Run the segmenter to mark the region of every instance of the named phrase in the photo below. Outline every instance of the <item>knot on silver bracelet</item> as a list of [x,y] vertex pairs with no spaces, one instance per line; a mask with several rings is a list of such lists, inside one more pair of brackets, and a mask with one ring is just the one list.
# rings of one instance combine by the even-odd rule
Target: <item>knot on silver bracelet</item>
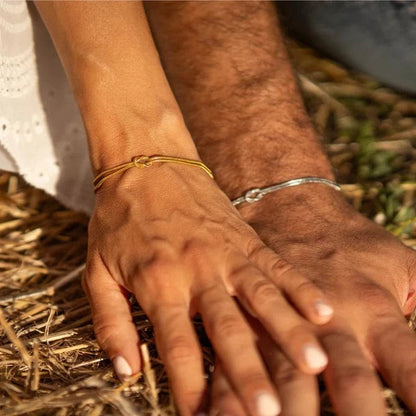
[[264,197],[265,193],[259,188],[253,188],[249,190],[244,194],[244,198],[245,202],[252,203],[260,200]]

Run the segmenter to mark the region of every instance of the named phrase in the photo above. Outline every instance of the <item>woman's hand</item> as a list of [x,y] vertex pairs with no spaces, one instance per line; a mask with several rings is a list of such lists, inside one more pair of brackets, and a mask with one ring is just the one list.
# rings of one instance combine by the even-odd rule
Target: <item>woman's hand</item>
[[[409,315],[415,306],[416,270],[416,253],[380,227],[358,213],[346,202],[341,194],[317,184],[284,190],[251,206],[247,206],[243,214],[265,242],[283,258],[288,261],[321,288],[335,306],[334,320],[318,329],[318,336],[329,357],[329,364],[324,373],[325,383],[337,413],[341,415],[378,415],[385,414],[383,397],[375,375],[375,369],[379,371],[385,380],[405,402],[412,412],[416,412],[416,397],[413,390],[416,380],[416,336],[409,328],[403,315]],[[292,383],[290,402],[282,402],[284,414],[298,414],[290,411],[305,393],[305,384],[309,383],[308,397],[317,392],[312,383],[302,376],[303,382],[297,385]],[[286,386],[293,376],[297,379],[298,372],[290,369],[288,377],[287,362],[282,374],[276,378]],[[265,362],[270,368],[277,359],[269,355]],[[315,412],[305,410],[302,414],[312,416]],[[283,397],[282,387],[278,385],[278,390]]]
[[[132,292],[154,325],[157,347],[167,369],[175,399],[181,413],[185,415],[197,413],[206,390],[201,351],[191,320],[197,312],[201,315],[208,335],[223,366],[225,374],[249,414],[264,416],[278,414],[280,406],[256,347],[254,335],[235,303],[233,296],[264,326],[272,339],[277,342],[299,369],[313,375],[325,368],[327,360],[308,320],[319,325],[330,320],[332,312],[320,290],[265,246],[250,227],[243,220],[227,198],[207,175],[198,169],[169,164],[138,170],[132,169],[108,180],[98,192],[95,209],[90,222],[88,258],[83,284],[92,306],[94,328],[98,341],[113,362],[121,379],[141,370],[137,330],[132,318],[126,294]],[[300,315],[290,304],[297,305]]]

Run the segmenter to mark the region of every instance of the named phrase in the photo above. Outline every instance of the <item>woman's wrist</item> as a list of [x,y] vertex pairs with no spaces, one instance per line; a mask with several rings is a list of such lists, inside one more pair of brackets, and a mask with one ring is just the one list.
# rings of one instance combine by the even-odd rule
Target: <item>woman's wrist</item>
[[114,114],[112,118],[105,117],[83,117],[87,132],[92,167],[95,174],[107,169],[132,160],[133,157],[140,155],[153,155],[157,154],[182,157],[199,160],[199,156],[189,132],[186,127],[180,114],[166,110],[154,111],[153,121],[146,120],[133,110],[129,110],[129,115],[123,114],[119,116]]
[[[193,158],[199,158],[191,136],[186,126],[180,110],[167,84],[166,78],[162,77],[143,82],[130,77],[119,79],[92,64],[77,83],[78,87],[74,92],[80,109],[87,135],[93,172],[96,173],[122,163],[129,161],[135,156],[143,154],[157,154],[172,155]],[[155,83],[153,90],[147,85]]]

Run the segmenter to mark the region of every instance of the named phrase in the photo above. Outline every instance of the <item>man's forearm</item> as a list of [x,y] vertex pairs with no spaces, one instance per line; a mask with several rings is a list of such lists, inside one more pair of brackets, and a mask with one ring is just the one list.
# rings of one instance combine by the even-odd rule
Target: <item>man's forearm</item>
[[278,21],[273,3],[267,2],[197,2],[171,3],[147,2],[146,8],[156,42],[171,84],[202,158],[215,170],[217,182],[232,199],[248,188],[268,185],[275,182],[302,176],[312,176],[333,177],[330,166],[305,110],[278,26]]

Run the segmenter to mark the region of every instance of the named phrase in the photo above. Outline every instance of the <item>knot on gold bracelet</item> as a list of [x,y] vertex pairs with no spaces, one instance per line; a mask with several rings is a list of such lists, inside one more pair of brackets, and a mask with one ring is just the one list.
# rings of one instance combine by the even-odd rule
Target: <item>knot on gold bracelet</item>
[[214,178],[211,170],[202,162],[198,160],[188,159],[172,156],[155,155],[153,156],[139,155],[141,156],[135,156],[131,161],[106,170],[98,174],[94,179],[93,183],[95,192],[99,189],[106,180],[113,176],[121,173],[133,167],[140,168],[151,167],[155,162],[164,163],[173,163],[197,167],[201,168],[212,178]]
[[150,167],[153,163],[149,156],[142,155],[134,158],[133,161],[134,166],[138,168]]

